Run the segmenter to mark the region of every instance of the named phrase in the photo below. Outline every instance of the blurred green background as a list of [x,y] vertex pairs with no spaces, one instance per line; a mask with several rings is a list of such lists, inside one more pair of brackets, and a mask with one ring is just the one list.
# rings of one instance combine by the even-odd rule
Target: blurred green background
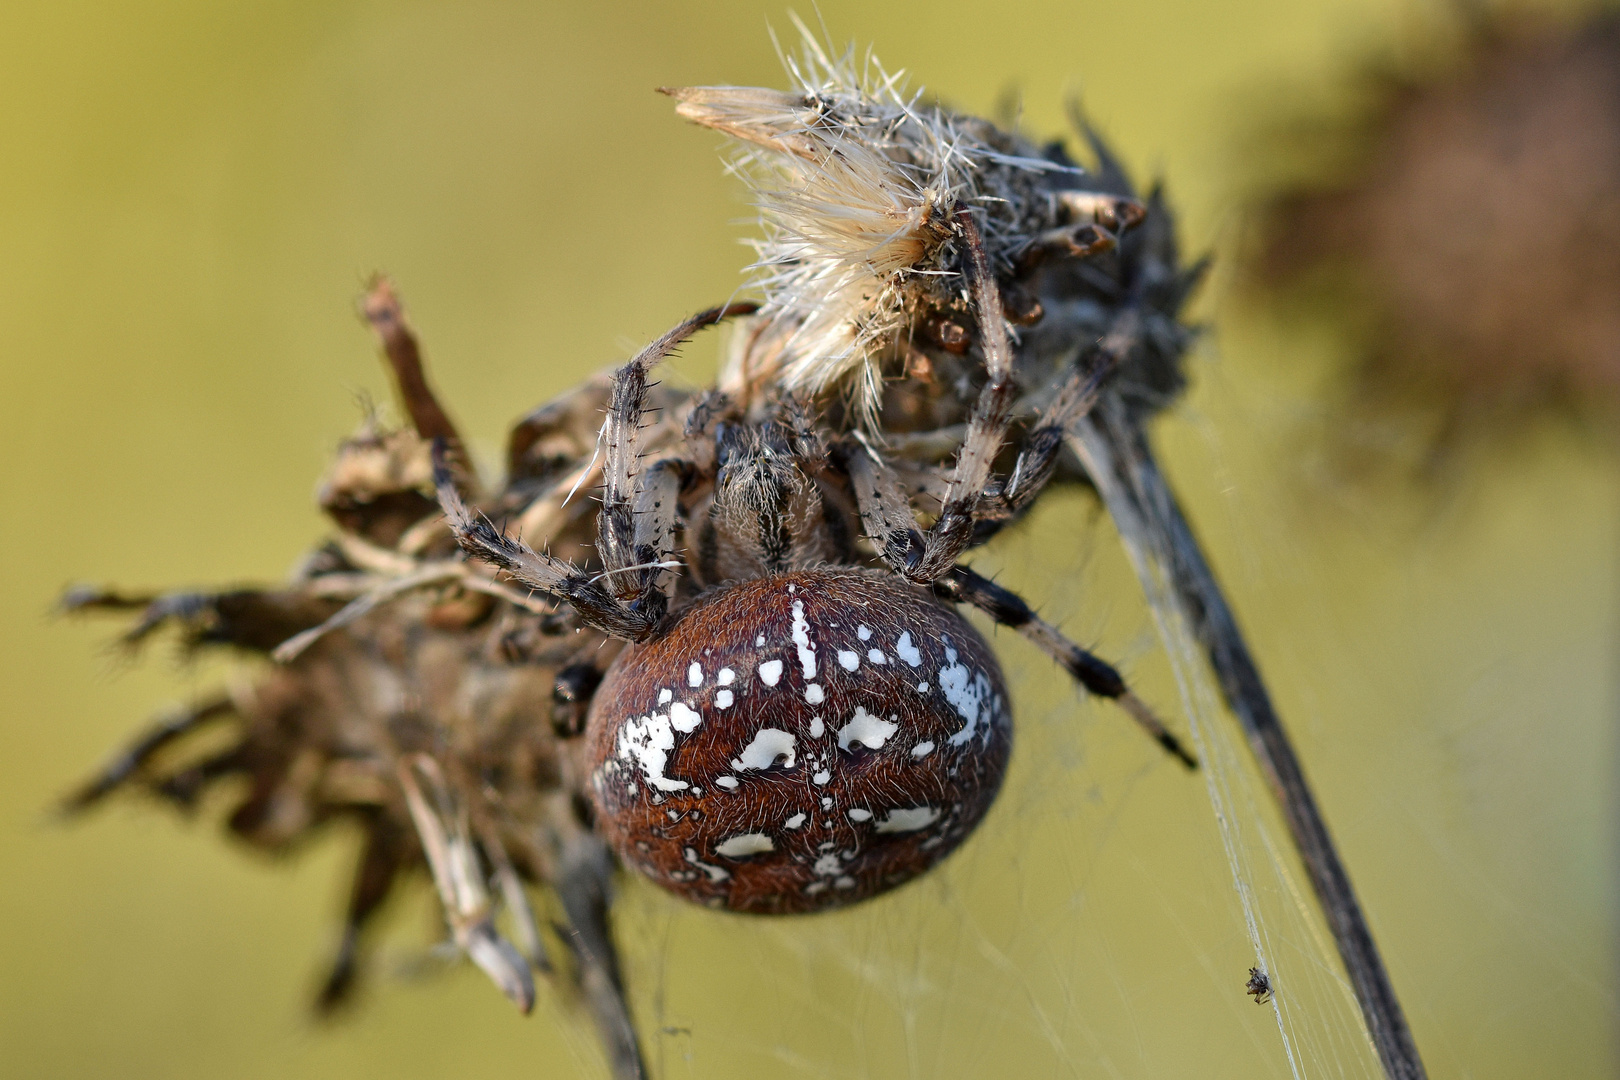
[[[284,863],[233,850],[206,809],[193,822],[130,800],[69,827],[48,820],[50,802],[164,705],[200,693],[231,670],[154,649],[135,667],[107,649],[113,626],[53,621],[49,606],[69,580],[191,586],[278,578],[323,531],[311,492],[335,442],[358,422],[357,396],[388,391],[352,301],[374,269],[396,276],[448,402],[489,462],[512,418],[736,287],[747,208],[715,158],[716,137],[678,122],[656,85],[783,82],[766,27],[790,31],[785,7],[742,3],[583,7],[508,3],[63,3],[0,9],[0,513],[0,687],[0,1076],[15,1077],[604,1076],[588,1026],[551,993],[523,1020],[474,972],[406,980],[396,970],[434,931],[425,889],[395,910],[362,1007],[332,1026],[312,1022],[305,1007],[335,933],[355,838],[335,831]],[[1365,901],[1433,1077],[1601,1076],[1614,1067],[1613,717],[1620,520],[1613,459],[1552,430],[1488,461],[1439,511],[1424,493],[1394,489],[1347,504],[1302,470],[1296,435],[1336,357],[1333,339],[1248,315],[1217,279],[1198,309],[1213,324],[1188,401],[1160,426],[1165,454],[1246,622]],[[629,882],[618,910],[635,1006],[660,1077],[1286,1077],[1275,1019],[1241,993],[1251,955],[1203,787],[1169,766],[1115,713],[1081,701],[1046,661],[1001,635],[1021,721],[1007,793],[981,833],[938,874],[889,898],[837,916],[765,923],[697,911]],[[875,5],[823,0],[819,9],[835,41],[857,40],[957,105],[982,112],[1016,87],[1032,132],[1060,132],[1063,94],[1076,90],[1138,175],[1168,178],[1191,250],[1228,248],[1240,232],[1241,136],[1297,86],[1409,28],[1414,10],[1389,0]],[[1141,600],[1107,523],[1084,498],[1064,496],[982,560],[1142,683],[1147,696],[1184,721]],[[1341,1003],[1323,1019],[1307,1075],[1365,1076],[1367,1057]],[[679,367],[694,382],[713,369],[714,344],[699,344]],[[1278,924],[1308,954],[1306,921]]]

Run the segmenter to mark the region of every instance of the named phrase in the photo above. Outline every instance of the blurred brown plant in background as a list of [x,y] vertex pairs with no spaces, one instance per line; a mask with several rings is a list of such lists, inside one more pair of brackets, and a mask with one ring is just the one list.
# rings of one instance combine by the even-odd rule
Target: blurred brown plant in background
[[1349,464],[1368,464],[1367,449],[1416,446],[1418,472],[1433,473],[1463,451],[1526,430],[1539,416],[1558,415],[1589,431],[1604,428],[1620,403],[1620,14],[1605,11],[1577,19],[1503,12],[1474,15],[1417,43],[1418,58],[1366,68],[1355,78],[1357,107],[1336,118],[1300,116],[1269,131],[1268,157],[1295,156],[1293,178],[1259,188],[1255,244],[1248,245],[1245,275],[1277,309],[1326,314],[1347,326],[1352,360],[1341,374],[1339,410],[1330,437]]

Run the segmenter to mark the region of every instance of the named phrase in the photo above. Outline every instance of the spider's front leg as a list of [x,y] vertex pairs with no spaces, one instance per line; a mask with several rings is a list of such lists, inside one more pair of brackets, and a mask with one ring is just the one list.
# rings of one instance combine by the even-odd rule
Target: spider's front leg
[[440,503],[461,547],[500,568],[527,585],[569,602],[589,626],[624,640],[644,641],[655,632],[667,610],[667,599],[660,587],[672,547],[677,498],[687,473],[682,463],[664,462],[642,471],[640,464],[639,434],[646,403],[649,370],[698,330],[732,316],[751,313],[756,305],[738,302],[698,313],[665,333],[619,370],[614,377],[608,417],[603,427],[604,458],[602,507],[598,516],[598,552],[604,568],[594,576],[568,562],[534,550],[469,510],[458,493],[444,442],[434,441],[434,475]]
[[1013,352],[1003,312],[1002,299],[977,226],[968,210],[962,209],[955,216],[967,255],[965,272],[979,326],[987,377],[969,418],[966,434],[942,499],[941,512],[929,529],[920,533],[912,521],[902,548],[894,548],[899,561],[888,559],[898,572],[915,583],[928,584],[947,573],[972,540],[976,515],[1011,420],[1011,408],[1017,388],[1013,376]]
[[[948,574],[963,551],[983,542],[1030,505],[1051,476],[1068,430],[1095,405],[1103,381],[1127,357],[1139,334],[1139,316],[1129,310],[1095,348],[1083,351],[1020,450],[1013,472],[1003,484],[992,483],[993,464],[1006,438],[1016,386],[1012,372],[1012,349],[1003,312],[1003,300],[972,216],[963,210],[957,215],[967,254],[966,274],[979,325],[988,376],[968,421],[966,433],[941,500],[941,511],[929,530],[918,530],[907,509],[903,516],[888,515],[881,545],[886,559],[900,574],[919,584],[929,584]],[[1084,368],[1080,361],[1093,354],[1098,361]],[[880,477],[868,492],[884,485]]]
[[[1057,660],[1091,693],[1114,700],[1169,752],[1193,769],[1197,760],[1129,688],[1115,668],[1065,638],[1055,627],[1039,618],[1020,597],[962,566],[952,566],[945,574],[927,583],[944,599],[975,606],[999,622],[1018,631]],[[869,446],[846,454],[846,465],[859,508],[863,528],[890,566],[903,573],[902,567],[917,534],[911,509],[892,471]]]
[[1075,423],[1088,414],[1097,403],[1104,381],[1127,360],[1140,338],[1143,324],[1139,312],[1129,307],[1116,318],[1108,334],[1076,357],[1054,396],[1023,441],[1010,476],[1001,484],[991,484],[977,508],[971,548],[986,542],[1028,508],[1053,475],[1058,457]]
[[963,566],[958,566],[933,584],[935,594],[956,603],[968,603],[989,615],[999,624],[1013,628],[1057,661],[1090,693],[1113,700],[1168,752],[1190,769],[1197,769],[1197,759],[1130,689],[1115,668],[1068,639],[1055,627],[1039,618],[1021,597]]
[[451,528],[462,548],[477,558],[489,562],[532,589],[548,593],[571,604],[585,623],[606,633],[631,641],[643,640],[653,633],[661,617],[626,605],[602,586],[596,577],[566,561],[534,550],[517,538],[507,536],[488,519],[471,511],[459,497],[443,443],[434,443],[434,475],[438,498]]

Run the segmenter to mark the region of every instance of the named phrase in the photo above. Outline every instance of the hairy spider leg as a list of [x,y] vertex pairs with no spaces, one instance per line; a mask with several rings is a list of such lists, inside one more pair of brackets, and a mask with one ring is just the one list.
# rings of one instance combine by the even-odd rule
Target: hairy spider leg
[[[656,588],[662,566],[644,567],[642,562],[664,563],[668,552],[659,553],[658,543],[669,544],[674,512],[674,493],[669,486],[672,471],[679,478],[679,469],[653,470],[651,490],[641,508],[650,511],[656,503],[659,512],[639,515],[646,522],[638,527],[637,498],[646,486],[639,466],[638,436],[645,407],[648,371],[693,333],[730,316],[752,313],[754,304],[737,303],[697,313],[653,342],[615,374],[608,417],[603,426],[604,458],[602,507],[598,519],[598,547],[604,571],[594,576],[568,562],[534,550],[520,540],[505,535],[485,518],[472,514],[458,493],[445,442],[435,439],[433,454],[435,483],[442,508],[459,543],[466,551],[495,565],[532,588],[553,594],[571,604],[588,626],[629,641],[644,641],[655,632],[667,610],[667,598]],[[634,574],[624,596],[612,580],[628,572]],[[650,547],[656,556],[648,561],[637,557],[639,527],[643,547]]]
[[904,549],[884,556],[896,570],[912,582],[927,584],[947,573],[972,540],[976,514],[1010,423],[1011,408],[1017,389],[1013,374],[1013,355],[998,288],[976,223],[966,208],[954,216],[967,255],[965,273],[979,326],[987,377],[968,420],[967,431],[945,491],[939,516],[927,531],[919,533],[913,520],[904,533],[888,538],[886,546],[903,543]]
[[1010,476],[1001,484],[992,484],[980,506],[970,547],[980,546],[1028,509],[1053,475],[1060,454],[1074,423],[1090,412],[1098,400],[1103,383],[1129,356],[1141,333],[1141,317],[1135,310],[1126,310],[1103,338],[1077,356],[1047,407],[1023,441]]
[[604,571],[604,577],[628,579],[632,587],[632,596],[661,610],[667,610],[668,595],[664,586],[671,578],[671,556],[673,552],[679,512],[679,496],[689,485],[695,470],[690,463],[676,458],[665,458],[652,463],[640,473],[633,503],[634,523],[631,564],[617,571]]
[[[752,313],[756,307],[749,302],[708,309],[683,321],[647,346],[616,373],[613,379],[608,415],[601,430],[605,463],[600,511],[598,515],[598,552],[606,572],[615,575],[641,563],[637,550],[635,500],[642,485],[639,437],[644,420],[650,370],[699,330],[732,316]],[[633,601],[650,595],[649,574],[614,582],[610,590],[622,600]]]
[[1114,667],[1069,640],[1050,624],[1039,618],[1021,597],[964,566],[958,566],[932,585],[936,595],[956,603],[968,603],[984,612],[998,623],[1015,629],[1057,661],[1090,693],[1115,701],[1165,750],[1190,769],[1197,769],[1197,760],[1182,743],[1129,688],[1120,674]]

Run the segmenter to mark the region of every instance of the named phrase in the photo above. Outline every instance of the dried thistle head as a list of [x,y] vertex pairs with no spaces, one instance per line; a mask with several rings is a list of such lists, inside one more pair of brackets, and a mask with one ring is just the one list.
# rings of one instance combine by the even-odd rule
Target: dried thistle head
[[1620,403],[1620,17],[1606,13],[1574,20],[1491,15],[1427,42],[1427,54],[1417,64],[1383,66],[1346,87],[1363,105],[1346,119],[1292,121],[1289,143],[1318,165],[1303,177],[1260,189],[1258,243],[1249,256],[1250,278],[1276,300],[1331,314],[1355,344],[1342,384],[1346,418],[1359,426],[1418,428],[1429,466],[1467,444],[1494,440],[1549,412],[1606,420]]
[[[1077,166],[1057,143],[1043,147],[976,117],[958,114],[905,89],[902,73],[887,73],[870,53],[860,61],[852,48],[835,57],[801,25],[801,52],[785,60],[794,90],[715,86],[665,90],[678,101],[678,115],[729,136],[737,144],[730,166],[748,185],[761,214],[753,281],[764,297],[761,313],[721,380],[731,393],[759,383],[814,396],[842,390],[852,399],[853,413],[870,432],[882,431],[885,385],[915,368],[918,350],[965,352],[974,338],[964,276],[959,213],[971,213],[1016,325],[1033,326],[1048,313],[1040,270],[1050,257],[1085,258],[1110,253],[1147,214],[1118,165],[1077,117],[1077,123],[1099,158],[1096,173]],[[1155,282],[1156,296],[1122,294],[1108,261],[1089,267],[1088,281],[1059,284],[1058,305],[1098,292],[1101,305],[1158,308],[1174,318],[1199,274],[1178,267],[1166,213],[1154,197],[1155,222],[1117,261],[1155,260],[1169,280]],[[1180,387],[1180,374],[1161,367],[1136,381],[1165,398]],[[1173,351],[1178,358],[1187,341],[1180,327]]]
[[[187,650],[229,648],[250,663],[227,687],[163,718],[66,799],[66,809],[82,812],[120,789],[135,789],[189,811],[203,794],[235,779],[246,783],[226,819],[230,832],[255,847],[282,852],[333,822],[347,822],[363,835],[342,939],[318,998],[324,1011],[348,999],[361,969],[365,931],[382,904],[412,875],[425,872],[440,895],[449,938],[525,1012],[535,1001],[534,971],[566,973],[558,987],[582,992],[621,1076],[639,1067],[607,928],[610,859],[581,804],[570,742],[582,722],[581,693],[590,681],[571,665],[584,647],[567,607],[511,588],[459,558],[434,496],[430,444],[446,446],[446,465],[468,499],[483,497],[453,425],[426,381],[419,349],[390,283],[379,279],[368,292],[364,312],[379,335],[411,427],[390,430],[371,412],[357,435],[343,442],[318,492],[335,530],[280,586],[137,595],[96,588],[73,589],[63,600],[67,611],[138,611],[124,642],[135,647],[166,626],[176,626]],[[561,552],[588,549],[591,521],[583,498],[569,508],[565,496],[591,458],[595,435],[574,421],[601,408],[600,384],[590,385],[519,422],[512,436],[512,480],[489,506],[521,510],[520,523]],[[546,886],[538,912],[525,888]]]

